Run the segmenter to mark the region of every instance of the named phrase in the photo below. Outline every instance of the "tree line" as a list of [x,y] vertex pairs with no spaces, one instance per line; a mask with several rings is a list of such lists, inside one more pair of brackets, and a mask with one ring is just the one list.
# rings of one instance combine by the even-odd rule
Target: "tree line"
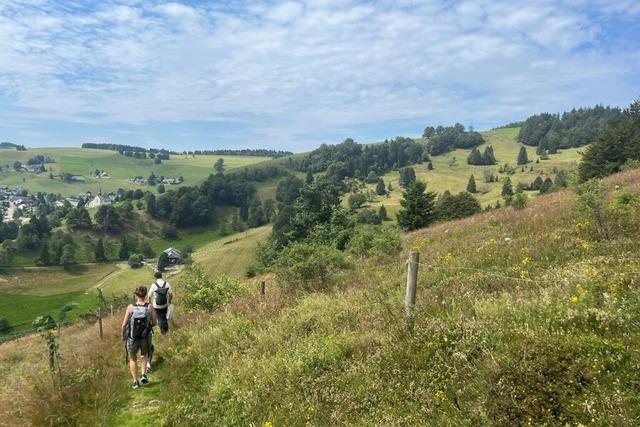
[[599,105],[592,108],[586,108],[574,109],[561,115],[557,114],[544,113],[531,116],[525,120],[518,134],[518,143],[537,147],[537,154],[554,154],[560,149],[580,147],[591,143],[597,135],[605,129],[609,123],[622,117],[622,111],[618,108],[606,107]]
[[196,150],[187,152],[188,154],[199,155],[216,155],[239,156],[247,156],[264,157],[279,158],[293,155],[293,152],[282,150],[260,149],[217,149],[215,150]]
[[481,134],[472,129],[466,130],[462,124],[457,123],[453,126],[447,127],[440,126],[434,127],[430,126],[426,127],[423,133],[423,137],[428,138],[427,147],[428,153],[434,156],[440,155],[458,148],[467,149],[475,147],[485,142]]

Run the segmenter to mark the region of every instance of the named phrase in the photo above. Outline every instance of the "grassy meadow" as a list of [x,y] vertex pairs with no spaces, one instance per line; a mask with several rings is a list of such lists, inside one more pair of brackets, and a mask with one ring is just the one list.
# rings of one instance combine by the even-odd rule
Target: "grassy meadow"
[[[47,361],[32,355],[45,352],[44,343],[35,337],[0,346],[0,367],[9,372],[0,382],[0,419],[7,424],[52,424],[113,425],[452,425],[633,425],[640,416],[640,401],[637,396],[640,336],[639,322],[640,220],[636,211],[628,212],[627,223],[608,216],[605,220],[612,233],[605,239],[597,232],[591,213],[577,208],[576,195],[569,190],[534,198],[526,209],[503,208],[407,234],[402,255],[353,260],[353,267],[319,288],[303,289],[269,280],[266,302],[260,302],[253,288],[216,314],[183,313],[169,338],[158,343],[162,361],[152,375],[152,387],[131,393],[125,365],[112,362],[122,358],[117,318],[107,322],[108,338],[100,342],[95,330],[69,328],[63,335],[61,347],[64,387],[61,394],[52,393],[51,379],[32,372],[42,372]],[[417,300],[410,323],[405,319],[403,305],[408,250],[421,252]],[[614,198],[616,185],[640,195],[640,169],[610,177],[604,182]],[[212,245],[203,247],[202,263],[224,262]]]
[[[137,159],[121,155],[114,151],[76,148],[29,148],[23,152],[10,149],[0,149],[0,163],[4,168],[0,175],[0,185],[22,186],[32,193],[43,192],[59,193],[65,196],[74,196],[87,190],[97,193],[100,189],[104,192],[115,192],[118,188],[129,189],[142,189],[153,188],[130,183],[126,179],[137,176],[148,177],[152,172],[158,177],[163,176],[167,178],[183,176],[185,181],[179,185],[197,185],[214,172],[213,165],[218,158],[222,157],[225,161],[226,171],[230,171],[268,160],[266,157],[238,156],[201,156],[171,155],[171,159],[156,165],[152,159]],[[53,158],[56,162],[44,164],[48,172],[40,174],[33,174],[25,172],[14,172],[13,163],[20,160],[25,165],[27,160],[39,154]],[[82,175],[87,179],[87,183],[65,183],[57,179],[49,179],[49,168],[53,174],[66,173]],[[96,169],[103,170],[111,176],[107,179],[99,179],[91,176]],[[7,165],[12,170],[6,171]]]
[[[506,128],[489,131],[481,132],[487,143],[479,147],[481,153],[486,145],[492,145],[498,164],[491,166],[475,166],[466,164],[470,150],[459,149],[442,155],[432,157],[433,170],[428,170],[426,163],[413,166],[418,180],[426,182],[428,191],[433,191],[439,194],[447,190],[454,194],[466,190],[469,177],[473,174],[475,179],[478,192],[476,196],[483,207],[489,204],[494,205],[498,200],[502,201],[501,191],[506,174],[499,174],[498,170],[501,165],[508,163],[516,168],[516,173],[509,176],[514,187],[520,182],[530,184],[539,174],[543,179],[548,176],[553,177],[554,168],[563,169],[568,173],[576,168],[580,158],[579,149],[567,149],[550,156],[548,160],[542,160],[536,164],[538,157],[535,153],[535,147],[526,147],[530,162],[523,173],[517,165],[517,158],[520,147],[516,140],[520,128]],[[388,196],[378,196],[367,206],[377,208],[383,204],[392,217],[399,209],[399,202],[402,198],[402,190],[399,184],[399,174],[396,170],[382,177],[386,185],[391,184],[393,189]],[[485,183],[484,178],[485,171],[491,172],[499,177],[499,182]],[[375,184],[368,185],[369,190],[375,190]],[[530,171],[531,166],[534,170]]]

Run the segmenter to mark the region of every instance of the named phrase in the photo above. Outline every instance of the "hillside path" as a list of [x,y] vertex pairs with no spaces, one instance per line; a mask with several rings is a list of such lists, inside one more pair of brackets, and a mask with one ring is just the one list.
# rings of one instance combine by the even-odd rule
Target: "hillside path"
[[97,289],[101,287],[107,280],[109,280],[114,277],[123,273],[128,270],[128,264],[124,262],[115,263],[118,268],[119,269],[108,274],[94,285],[88,288],[85,293],[87,293],[91,290]]

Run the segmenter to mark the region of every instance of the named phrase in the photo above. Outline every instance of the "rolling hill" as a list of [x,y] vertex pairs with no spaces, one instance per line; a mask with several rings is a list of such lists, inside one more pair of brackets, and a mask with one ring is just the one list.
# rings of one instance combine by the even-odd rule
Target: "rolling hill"
[[[593,229],[592,215],[578,206],[574,192],[568,190],[536,198],[525,210],[501,209],[417,231],[406,236],[403,255],[354,260],[354,267],[320,288],[303,289],[268,281],[266,302],[260,303],[253,287],[247,285],[247,293],[213,316],[183,313],[173,334],[157,344],[163,360],[152,373],[152,385],[136,393],[127,392],[128,380],[123,364],[113,364],[122,357],[117,318],[107,322],[108,338],[100,342],[95,329],[70,328],[61,335],[62,373],[66,379],[61,396],[53,391],[50,378],[35,373],[45,371],[44,344],[36,337],[0,346],[0,366],[5,373],[0,388],[2,422],[44,424],[53,419],[62,424],[121,425],[157,424],[176,425],[333,425],[337,424],[432,425],[590,425],[631,424],[640,414],[636,393],[639,299],[637,295],[639,263],[638,215],[627,216],[628,224],[613,217],[607,219],[612,234],[605,240]],[[405,258],[409,249],[422,252],[417,303],[411,323],[407,323],[402,304],[406,269]],[[604,180],[611,197],[622,191],[631,192],[637,200],[640,190],[640,170],[632,170]],[[214,246],[203,248],[203,260],[225,262]],[[8,405],[8,395],[19,396],[21,403]]]
[[[128,182],[128,178],[139,176],[146,178],[153,172],[158,177],[163,176],[167,178],[183,176],[185,181],[180,185],[197,185],[214,172],[213,165],[217,159],[222,157],[225,161],[226,171],[231,171],[251,165],[269,160],[265,157],[241,156],[221,156],[199,155],[194,157],[185,155],[172,155],[170,160],[165,160],[157,166],[152,159],[137,159],[121,155],[117,152],[106,150],[74,148],[29,148],[26,152],[9,149],[0,149],[0,163],[4,168],[0,173],[0,185],[21,186],[32,193],[43,192],[59,193],[65,196],[75,196],[81,192],[90,191],[97,193],[100,189],[104,192],[114,192],[119,188],[127,189],[150,188]],[[52,158],[56,163],[45,163],[47,171],[40,174],[13,171],[13,165],[16,160],[26,165],[28,160],[37,155],[41,155]],[[87,183],[65,183],[58,179],[49,179],[50,168],[52,174],[70,173],[84,176]],[[106,172],[111,178],[100,179],[91,176],[96,169]]]

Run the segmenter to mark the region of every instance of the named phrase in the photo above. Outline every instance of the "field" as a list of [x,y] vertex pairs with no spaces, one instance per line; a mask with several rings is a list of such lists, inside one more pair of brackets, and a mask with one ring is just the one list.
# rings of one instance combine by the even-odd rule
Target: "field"
[[[153,172],[156,176],[168,178],[184,176],[184,185],[197,185],[214,172],[213,163],[221,157],[225,160],[226,172],[269,160],[265,157],[239,156],[201,156],[172,155],[170,160],[166,160],[157,166],[152,159],[136,159],[121,155],[114,151],[76,148],[30,148],[26,151],[22,152],[11,149],[0,149],[0,164],[4,167],[0,175],[0,185],[22,186],[32,193],[41,192],[59,193],[65,196],[75,196],[84,191],[102,192],[115,192],[118,188],[129,189],[143,189],[153,188],[127,182],[128,178],[139,176],[146,178]],[[44,164],[48,172],[40,174],[13,171],[13,162],[19,161],[26,165],[28,159],[40,154],[53,158],[56,162]],[[50,168],[53,174],[66,173],[82,175],[87,179],[87,183],[64,183],[59,180],[53,180],[48,177]],[[99,179],[91,176],[96,169],[106,171],[111,178]],[[10,171],[5,170],[9,165]]]
[[215,276],[223,274],[239,278],[244,277],[245,268],[251,260],[252,252],[258,242],[266,239],[271,230],[271,226],[265,226],[259,228],[251,229],[245,232],[230,236],[201,247],[193,256],[194,260],[202,265],[208,274]]
[[[466,161],[470,150],[457,150],[432,158],[433,170],[428,170],[426,163],[413,166],[416,173],[417,179],[427,183],[427,190],[441,193],[448,190],[454,194],[466,190],[468,179],[473,173],[478,191],[476,195],[483,207],[489,204],[494,205],[497,201],[502,199],[501,195],[502,185],[506,175],[498,173],[499,166],[508,163],[512,166],[517,166],[517,157],[520,145],[515,142],[519,128],[505,128],[482,133],[488,145],[493,147],[498,164],[493,166],[476,166],[468,165]],[[553,177],[552,171],[556,168],[569,172],[575,169],[580,158],[579,149],[569,149],[550,156],[549,160],[542,160],[536,164],[535,147],[526,147],[530,163],[525,167],[525,172],[521,172],[521,167],[516,167],[516,173],[510,176],[514,188],[519,182],[530,184],[539,174],[543,179],[547,176]],[[402,190],[399,185],[399,173],[395,171],[387,174],[382,177],[387,186],[391,183],[393,189],[386,198],[378,196],[369,206],[376,208],[383,204],[390,214],[396,213],[399,208],[399,202],[402,197]],[[484,171],[489,171],[500,178],[500,182],[484,183]],[[368,185],[371,190],[375,190],[375,185]],[[485,145],[479,147],[482,152]],[[529,167],[533,167],[534,171],[529,171]]]
[[[477,425],[634,425],[640,414],[640,404],[637,397],[639,284],[639,218],[633,209],[620,217],[603,219],[611,234],[606,239],[597,233],[591,213],[576,208],[576,195],[569,190],[534,198],[530,206],[520,212],[508,207],[406,234],[402,254],[354,260],[352,269],[336,275],[321,288],[300,289],[268,278],[267,300],[260,302],[254,290],[213,314],[182,314],[169,338],[158,341],[162,360],[152,372],[152,385],[137,392],[128,391],[126,367],[113,361],[122,358],[117,318],[106,321],[107,338],[100,342],[95,330],[68,328],[62,336],[64,391],[56,394],[50,378],[35,373],[45,370],[44,345],[37,337],[0,346],[0,366],[8,373],[0,381],[0,424],[44,424],[53,418],[61,424],[106,425]],[[408,320],[402,306],[408,250],[420,251],[417,303]],[[609,177],[605,184],[613,197],[621,186],[640,196],[640,170]],[[217,253],[217,244],[202,247],[200,262],[224,264],[231,260]]]

